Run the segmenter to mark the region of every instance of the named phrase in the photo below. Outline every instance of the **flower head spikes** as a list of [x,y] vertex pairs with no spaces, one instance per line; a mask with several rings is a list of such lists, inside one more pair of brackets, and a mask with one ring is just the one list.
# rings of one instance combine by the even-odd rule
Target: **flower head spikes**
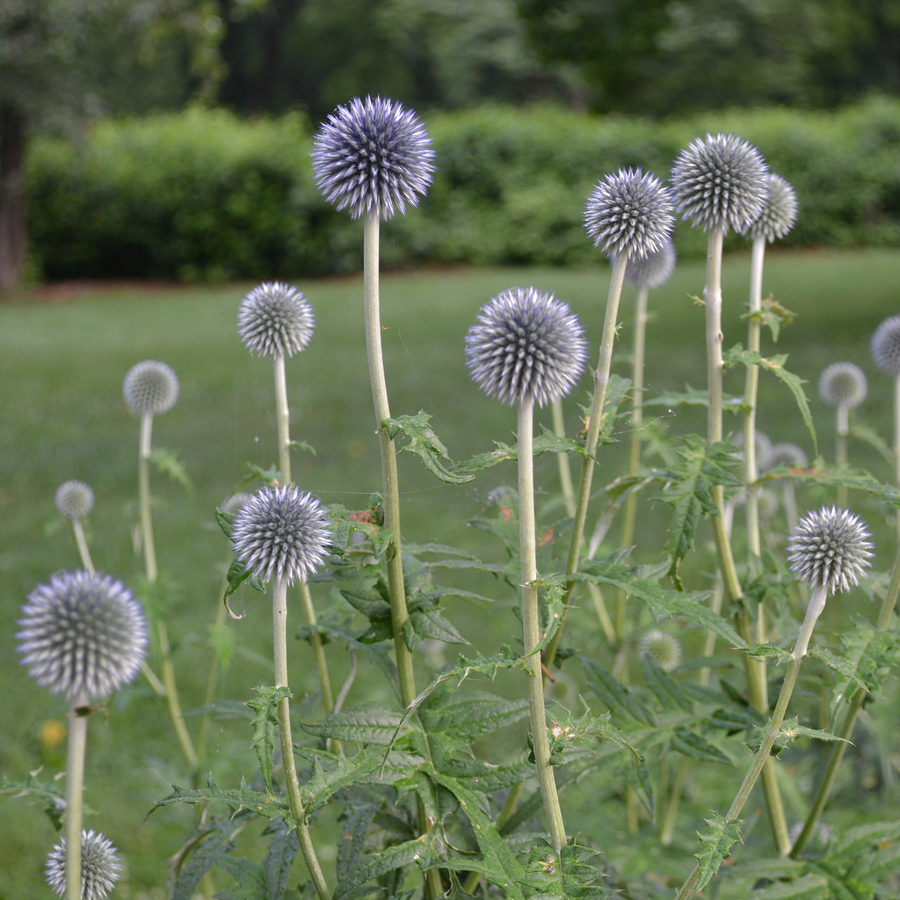
[[320,567],[327,557],[331,534],[326,513],[319,500],[309,493],[300,491],[296,486],[286,485],[278,488],[263,488],[251,496],[243,505],[235,518],[232,534],[235,552],[240,560],[266,582],[274,576],[291,584],[297,581],[304,581]]
[[854,408],[864,400],[867,392],[867,379],[862,369],[850,362],[836,362],[826,367],[821,374],[818,383],[818,390],[820,398],[830,406],[839,407]]
[[662,249],[674,226],[673,206],[669,190],[659,179],[640,170],[621,170],[607,177],[596,185],[587,201],[584,213],[585,226],[595,245],[611,256],[626,253],[633,259],[642,259]]
[[520,405],[529,398],[542,407],[567,394],[581,375],[586,361],[587,347],[581,324],[566,304],[548,293],[530,287],[505,290],[483,307],[466,337],[466,355],[471,377],[485,393],[509,406]]
[[757,149],[733,134],[719,134],[695,140],[676,158],[671,177],[677,208],[695,226],[707,231],[721,228],[725,233],[730,226],[743,234],[762,214],[768,194],[767,166]]
[[857,583],[870,563],[872,543],[864,522],[849,511],[832,506],[811,512],[799,522],[792,532],[788,547],[792,570],[811,588],[824,587],[830,593],[848,590]]
[[[101,900],[107,896],[121,876],[121,862],[111,841],[93,830],[81,829],[81,900]],[[58,896],[66,896],[66,842],[63,836],[54,846],[48,855],[45,871],[47,883]]]
[[870,348],[872,357],[877,367],[888,375],[895,376],[900,375],[900,315],[896,315],[883,320],[872,336]]
[[277,356],[289,357],[305,348],[311,339],[314,325],[314,315],[310,304],[297,289],[281,283],[263,283],[252,290],[242,301],[238,315],[238,331],[245,346],[256,356],[273,358]]
[[797,217],[798,205],[795,191],[789,182],[777,174],[771,173],[767,176],[768,196],[759,218],[750,225],[749,233],[752,238],[763,237],[770,243],[785,236],[792,229]]
[[644,258],[629,257],[624,276],[626,282],[640,288],[656,289],[667,281],[673,272],[676,264],[676,252],[671,239],[667,238],[659,250],[649,253]]
[[806,468],[808,464],[808,458],[804,451],[793,443],[781,442],[773,445],[763,461],[762,469],[768,470],[783,466],[790,468]]
[[364,101],[356,97],[346,106],[339,106],[316,135],[312,152],[315,181],[325,198],[340,210],[348,208],[353,219],[372,212],[387,221],[398,211],[404,214],[407,201],[415,206],[432,181],[434,154],[428,134],[416,114],[387,99],[367,97]]
[[52,577],[48,585],[40,585],[29,597],[19,624],[22,630],[17,634],[24,663],[40,685],[48,687],[52,693],[64,693],[70,701],[85,697],[106,698],[137,675],[146,653],[147,639],[145,618],[140,604],[122,584],[108,576],[81,571]]
[[167,364],[154,360],[147,360],[134,365],[126,376],[123,385],[123,394],[130,412],[134,415],[157,415],[168,411],[177,401],[179,390],[179,381],[174,371]]
[[677,666],[681,659],[682,652],[680,643],[675,637],[658,629],[654,629],[644,634],[639,643],[638,652],[640,657],[648,656],[665,672],[670,672]]
[[75,480],[71,480],[62,484],[58,489],[55,496],[56,506],[62,518],[71,520],[83,518],[89,514],[93,508],[94,502],[94,495],[92,489],[85,483]]

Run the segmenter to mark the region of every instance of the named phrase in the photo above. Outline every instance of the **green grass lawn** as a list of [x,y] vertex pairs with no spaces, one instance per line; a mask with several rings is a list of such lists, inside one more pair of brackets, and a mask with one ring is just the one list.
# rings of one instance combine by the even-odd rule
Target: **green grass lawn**
[[[169,363],[182,381],[178,404],[154,424],[154,445],[176,451],[193,483],[193,494],[155,474],[157,555],[167,583],[175,660],[186,710],[201,705],[210,653],[206,643],[230,546],[214,522],[213,511],[240,484],[249,462],[266,468],[277,461],[271,363],[251,358],[235,333],[237,306],[251,284],[210,287],[143,289],[86,289],[63,301],[47,301],[38,290],[0,299],[0,606],[4,725],[0,735],[0,772],[14,781],[43,766],[42,777],[62,770],[65,750],[40,739],[47,720],[65,721],[66,703],[37,688],[18,661],[14,638],[20,607],[31,590],[54,572],[79,566],[70,527],[59,525],[53,498],[59,483],[74,478],[90,483],[97,499],[87,527],[97,568],[131,583],[142,569],[131,545],[137,492],[138,422],[127,413],[121,383],[131,365],[148,357]],[[467,376],[463,340],[480,306],[505,287],[533,284],[567,301],[583,321],[596,360],[609,277],[608,267],[585,269],[473,269],[385,274],[382,284],[383,339],[393,415],[425,410],[455,460],[489,450],[493,440],[513,441],[515,413],[484,397]],[[889,443],[892,432],[892,384],[869,362],[868,339],[881,320],[900,311],[900,251],[870,251],[769,253],[763,289],[798,315],[775,347],[765,333],[763,354],[790,353],[788,368],[805,379],[825,459],[833,457],[834,414],[817,399],[816,380],[827,363],[848,359],[869,375],[869,394],[856,416]],[[361,509],[380,484],[380,463],[366,367],[360,276],[299,284],[316,311],[316,330],[308,350],[286,363],[293,439],[310,443],[317,453],[294,452],[294,479],[324,501]],[[116,897],[164,897],[165,858],[176,852],[193,819],[191,811],[166,809],[143,821],[154,801],[189,779],[162,706],[142,680],[113,698],[107,715],[91,720],[85,801],[98,814],[85,820],[114,839],[128,863]],[[651,294],[646,377],[647,395],[705,385],[704,313],[690,298],[703,292],[704,264],[692,261],[680,266],[668,284]],[[439,484],[414,458],[401,455],[402,525],[406,539],[459,544],[484,556],[497,556],[501,549],[465,523],[482,512],[493,487],[516,478],[513,466],[499,466],[461,488]],[[0,899],[50,896],[41,871],[54,831],[34,801],[4,797],[0,822]],[[244,701],[254,684],[271,681],[271,630],[267,600],[243,588],[232,602],[247,617],[228,626],[236,651],[216,690],[220,698]],[[495,606],[450,600],[447,616],[486,653],[519,632],[508,588],[471,580],[498,597]],[[244,719],[217,719],[206,765],[222,785],[252,778],[256,767]],[[761,375],[759,426],[772,440],[798,442],[812,458],[813,446],[788,392],[770,376]],[[639,866],[621,820],[595,822],[596,801],[572,798],[572,829],[595,839],[616,867]],[[727,257],[723,274],[725,347],[746,340],[749,253]],[[894,533],[882,508],[862,495],[850,498],[878,538],[877,569],[891,565]],[[645,504],[639,526],[639,555],[658,561],[667,517],[657,504]],[[656,409],[652,427],[665,431],[706,433],[704,408]],[[897,793],[881,780],[873,787],[861,781],[846,814],[888,805]],[[315,673],[304,644],[293,652],[292,687],[297,698],[315,691]],[[633,294],[625,289],[615,372],[628,376]],[[892,468],[873,448],[852,442],[851,461],[890,481]],[[622,471],[624,445],[603,449],[597,484],[606,484]],[[363,665],[350,701],[385,695],[381,678]],[[699,821],[688,805],[677,852],[692,855]],[[577,401],[586,405],[590,379],[585,375],[567,407],[569,432],[578,429]],[[536,486],[556,491],[556,460],[537,460]],[[603,647],[588,609],[579,611],[584,646]],[[328,648],[336,682],[349,668],[339,648]],[[744,372],[731,372],[725,390],[741,392]],[[700,588],[709,584],[700,566],[688,576]],[[691,796],[702,814],[706,795],[699,787]],[[517,691],[516,681],[501,681],[497,689]],[[564,677],[556,690],[575,690]]]

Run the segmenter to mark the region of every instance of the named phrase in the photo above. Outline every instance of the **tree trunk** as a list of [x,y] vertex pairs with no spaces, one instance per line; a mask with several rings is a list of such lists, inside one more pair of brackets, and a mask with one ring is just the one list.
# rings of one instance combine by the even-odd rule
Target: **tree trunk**
[[27,233],[26,198],[24,175],[25,133],[25,116],[14,106],[5,104],[0,107],[0,289],[11,287],[21,281],[24,275]]

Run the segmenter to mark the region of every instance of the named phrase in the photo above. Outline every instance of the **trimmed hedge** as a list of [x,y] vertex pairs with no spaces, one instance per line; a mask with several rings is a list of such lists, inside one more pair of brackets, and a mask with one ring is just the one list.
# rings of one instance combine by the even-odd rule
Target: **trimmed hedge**
[[[637,118],[588,116],[553,107],[530,108],[488,107],[427,117],[437,156],[435,183],[419,209],[385,224],[382,251],[386,265],[465,262],[482,263],[582,264],[598,258],[580,223],[585,200],[596,180],[619,167],[640,166],[665,178],[678,151],[706,131],[734,131],[758,146],[772,168],[795,185],[800,203],[800,219],[784,244],[900,245],[900,101],[876,98],[834,113],[767,109],[707,115],[660,124]],[[34,140],[29,157],[28,177],[32,258],[45,278],[139,277],[202,280],[282,278],[354,270],[361,265],[361,227],[323,202],[313,182],[309,156],[312,128],[298,115],[244,122],[226,111],[192,108],[180,113],[97,123],[79,147],[46,137]],[[704,236],[681,223],[675,241],[682,256],[705,253]],[[732,234],[732,247],[743,240]]]

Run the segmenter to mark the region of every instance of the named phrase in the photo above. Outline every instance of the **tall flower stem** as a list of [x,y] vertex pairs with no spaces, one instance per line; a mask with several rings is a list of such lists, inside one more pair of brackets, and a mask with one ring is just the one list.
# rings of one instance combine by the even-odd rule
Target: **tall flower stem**
[[[725,824],[733,822],[740,814],[759,776],[771,762],[770,753],[780,731],[788,705],[796,683],[816,621],[824,607],[827,592],[825,586],[818,586],[814,592],[792,654],[787,674],[762,742],[730,808],[725,817]],[[700,878],[700,865],[698,864],[676,896],[675,900],[688,900],[695,894]]]
[[[721,226],[709,230],[706,282],[704,293],[708,374],[708,442],[712,444],[722,440],[723,360],[722,348],[723,338],[721,319],[722,302],[721,287],[721,265],[724,230]],[[724,486],[716,485],[713,489],[713,497],[719,510],[712,523],[719,562],[726,594],[732,603],[736,605],[735,622],[738,632],[747,643],[755,643],[747,613],[742,604],[743,594],[734,561],[724,515]],[[786,853],[790,848],[786,819],[773,764],[764,764],[763,784],[767,808],[774,839],[780,853]],[[751,701],[754,707],[764,715],[768,710],[765,669],[764,665],[746,656],[745,665]]]
[[89,698],[83,695],[72,702],[69,714],[69,728],[66,769],[66,804],[65,823],[66,845],[66,900],[81,900],[82,893],[81,878],[81,842],[84,776],[89,707]]
[[[145,412],[141,418],[139,464],[139,498],[141,529],[146,579],[152,585],[156,583],[158,576],[150,503],[149,463],[151,454],[151,446],[153,415]],[[168,709],[180,747],[190,767],[197,766],[198,758],[189,733],[186,728],[179,699],[170,645],[164,621],[159,616],[157,630],[162,666],[163,682]]]
[[[567,562],[566,573],[569,578],[563,600],[568,607],[576,583],[572,576],[577,572],[584,535],[597,449],[602,422],[602,416],[609,376],[616,331],[618,309],[628,257],[627,253],[616,254],[612,270],[598,364],[593,376],[594,388],[580,482]],[[556,633],[545,651],[544,656],[548,666],[552,664],[564,627],[566,610],[563,615]]]
[[[895,467],[895,485],[900,486],[900,373],[894,378],[894,445]],[[900,536],[900,512],[897,512],[897,524],[898,536]]]
[[[296,822],[301,851],[319,896],[323,900],[330,900],[330,894],[315,851],[309,831],[301,797],[295,763],[290,720],[290,702],[287,696],[278,701],[277,707],[285,781],[291,814]],[[288,687],[287,640],[287,580],[279,577],[274,583],[273,596],[273,635],[275,687]]]
[[91,575],[95,574],[95,568],[92,561],[84,531],[80,518],[76,517],[71,519],[74,534],[82,563],[85,568]]
[[550,762],[550,752],[547,728],[540,654],[538,648],[540,641],[540,624],[537,581],[533,465],[533,400],[529,397],[519,405],[517,433],[518,441],[519,524],[524,652],[528,666],[527,679],[533,752],[552,843],[558,853],[567,841],[554,775]]
[[[840,728],[836,733],[841,740],[835,741],[831,748],[828,764],[801,832],[790,851],[790,857],[797,858],[808,844],[830,797],[838,770],[849,742],[858,716],[868,692],[863,688],[858,688],[852,697]],[[893,564],[889,585],[882,602],[875,627],[876,633],[883,633],[889,626],[900,590],[900,548],[899,546]]]
[[[632,377],[633,402],[631,420],[631,434],[628,475],[632,477],[636,476],[639,470],[642,439],[641,429],[643,422],[642,400],[643,394],[643,377],[647,315],[647,305],[649,289],[646,285],[641,285],[638,289],[635,302],[634,343]],[[626,502],[624,521],[621,542],[623,548],[630,547],[633,541],[637,507],[637,493],[631,493]],[[626,593],[621,589],[617,595],[616,618],[616,630],[619,641],[625,638],[625,611]]]

